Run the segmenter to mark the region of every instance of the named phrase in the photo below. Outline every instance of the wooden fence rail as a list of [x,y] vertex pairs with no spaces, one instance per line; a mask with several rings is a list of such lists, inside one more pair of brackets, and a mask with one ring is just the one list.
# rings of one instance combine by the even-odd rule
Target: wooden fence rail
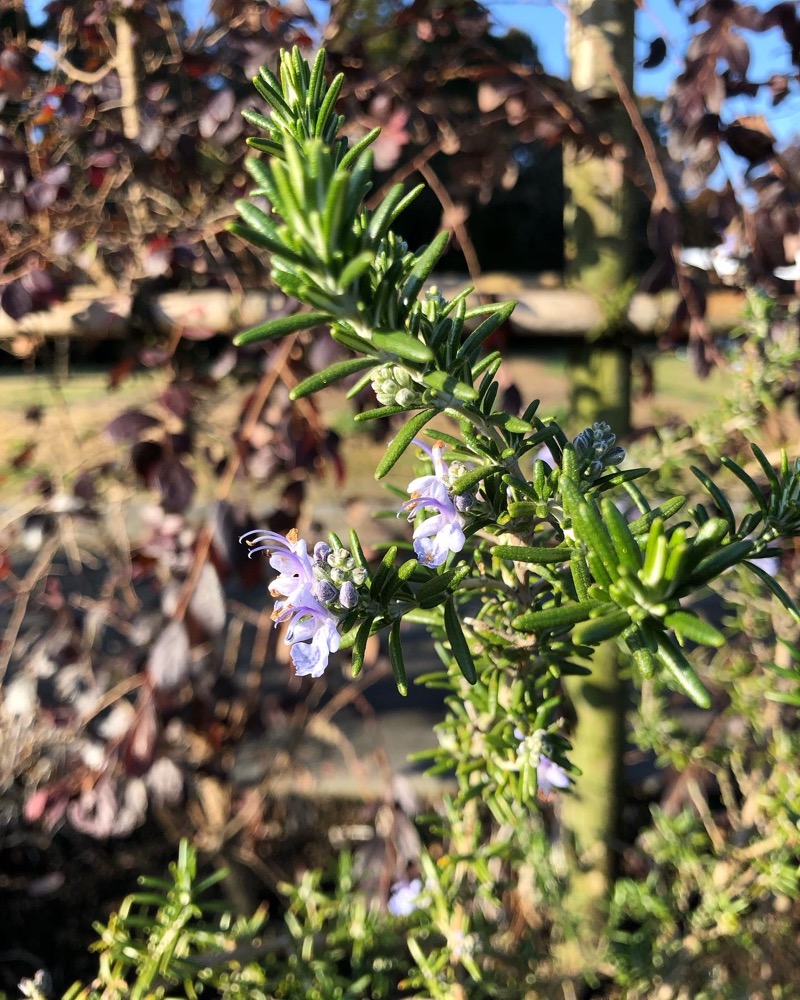
[[[76,286],[67,300],[45,311],[31,313],[16,321],[0,311],[0,342],[19,356],[27,356],[42,340],[103,340],[124,338],[128,333],[132,296],[89,286]],[[581,337],[603,321],[602,309],[590,296],[578,290],[546,285],[538,276],[487,273],[478,280],[478,291],[497,300],[513,298],[520,302],[512,317],[512,326],[519,335]],[[280,294],[249,290],[241,296],[221,288],[204,290],[167,292],[156,295],[151,305],[160,332],[169,332],[177,326],[231,334],[265,321],[284,301]],[[642,336],[657,336],[666,330],[678,300],[675,292],[664,292],[657,295],[635,294],[627,317]],[[740,321],[745,296],[739,291],[712,289],[708,295],[707,318],[714,332],[727,332]],[[448,296],[468,284],[463,275],[438,275],[436,282]]]

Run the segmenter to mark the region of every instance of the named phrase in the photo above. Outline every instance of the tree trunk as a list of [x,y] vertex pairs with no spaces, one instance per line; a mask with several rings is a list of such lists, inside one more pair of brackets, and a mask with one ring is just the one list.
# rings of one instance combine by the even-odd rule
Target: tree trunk
[[583,340],[575,341],[568,351],[568,361],[570,385],[570,410],[576,429],[581,429],[598,421],[606,421],[616,433],[630,428],[632,348],[626,342],[614,341],[609,338],[588,344]]
[[[570,352],[571,405],[577,431],[596,421],[606,420],[618,435],[630,429],[631,348],[626,315],[631,285],[631,195],[619,157],[592,157],[572,149],[565,156],[565,170],[568,279],[596,299],[604,320]],[[594,652],[590,676],[571,678],[567,688],[578,718],[573,737],[573,760],[582,773],[562,807],[562,828],[569,870],[569,886],[564,902],[565,936],[558,953],[563,972],[571,978],[596,967],[602,949],[608,904],[616,872],[616,843],[620,807],[625,701],[616,645],[608,642]],[[632,130],[608,69],[612,64],[632,88],[634,0],[572,0],[570,16],[571,78],[576,91],[590,102],[593,127],[629,149]]]
[[596,969],[602,947],[609,900],[617,870],[617,845],[621,800],[622,756],[624,747],[625,691],[619,675],[618,648],[613,642],[606,642],[597,649],[590,663],[591,676],[568,678],[567,690],[579,721],[573,734],[572,760],[581,773],[574,783],[572,793],[564,798],[561,817],[563,839],[569,874],[569,883],[564,901],[565,937],[557,953],[563,972],[571,977],[579,976],[583,970]]
[[[616,433],[625,433],[630,427],[630,350],[627,340],[627,304],[633,290],[630,281],[632,268],[631,237],[632,192],[623,172],[622,153],[599,158],[570,147],[565,152],[565,216],[567,279],[596,299],[604,318],[581,346],[581,354],[570,356],[570,370],[574,377],[571,399],[573,414],[582,425],[606,418]],[[572,83],[578,95],[588,102],[593,129],[614,139],[620,150],[631,148],[632,128],[608,69],[615,67],[630,90],[633,76],[633,0],[572,0],[569,27]]]

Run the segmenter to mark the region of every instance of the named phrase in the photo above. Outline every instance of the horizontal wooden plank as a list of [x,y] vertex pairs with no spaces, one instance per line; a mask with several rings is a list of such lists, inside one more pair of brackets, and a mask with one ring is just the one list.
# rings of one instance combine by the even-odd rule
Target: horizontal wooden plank
[[[479,293],[497,300],[516,299],[518,304],[510,320],[516,332],[549,336],[582,336],[603,322],[603,313],[599,305],[590,295],[575,288],[565,288],[559,284],[559,276],[555,274],[528,275],[486,272],[475,283],[476,291],[475,304]],[[634,294],[628,315],[633,327],[644,335],[661,335],[666,331],[678,303],[677,292],[670,290],[654,295]],[[720,333],[728,332],[740,322],[746,298],[740,290],[711,288],[707,294],[707,319],[713,331]],[[463,275],[441,275],[436,282],[447,297],[470,284]]]
[[[479,292],[496,300],[517,299],[519,303],[510,322],[518,334],[566,337],[585,335],[603,321],[602,310],[590,296],[577,289],[560,287],[554,275],[515,275],[497,272],[481,275],[472,299],[477,305]],[[90,286],[74,287],[68,299],[46,311],[30,313],[17,321],[0,311],[0,341],[10,342],[15,353],[26,354],[37,341],[64,337],[102,340],[126,337],[133,296]],[[231,334],[266,321],[280,310],[285,301],[281,294],[254,290],[238,295],[223,289],[166,292],[156,296],[152,305],[157,325],[165,334],[177,326],[201,328]],[[678,301],[676,292],[667,291],[656,295],[634,295],[628,317],[642,335],[659,335],[665,331]],[[707,318],[714,332],[727,332],[740,321],[744,300],[743,292],[730,289],[711,289],[708,293]],[[448,297],[470,283],[464,275],[439,275],[434,281]]]

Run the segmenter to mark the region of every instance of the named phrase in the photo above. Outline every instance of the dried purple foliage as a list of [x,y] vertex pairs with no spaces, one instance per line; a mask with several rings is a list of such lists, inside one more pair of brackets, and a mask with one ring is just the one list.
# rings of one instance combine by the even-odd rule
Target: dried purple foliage
[[[13,36],[0,36],[0,166],[5,178],[0,201],[0,236],[5,274],[17,279],[4,286],[0,307],[15,320],[54,301],[52,292],[26,288],[22,280],[43,268],[53,283],[59,274],[75,285],[94,280],[96,260],[121,288],[133,288],[144,279],[164,276],[179,282],[195,274],[254,273],[252,255],[208,220],[242,193],[241,163],[244,155],[242,107],[254,105],[250,78],[261,63],[275,64],[279,47],[301,40],[297,20],[277,2],[251,6],[271,15],[268,35],[258,19],[236,15],[226,27],[224,44],[220,45],[210,24],[193,34],[187,30],[179,3],[128,5],[123,17],[131,32],[117,31],[117,7],[106,0],[80,0],[72,4],[50,3],[42,27],[34,29],[20,16]],[[44,70],[38,56],[59,51],[53,66]],[[130,75],[117,69],[127,62],[142,77],[132,85]],[[191,262],[176,252],[178,246],[191,247]],[[173,216],[166,220],[165,199]]]
[[123,412],[113,419],[106,427],[106,433],[115,443],[135,442],[146,432],[160,426],[160,420],[139,410],[130,409]]
[[189,508],[195,493],[196,486],[194,478],[185,465],[176,456],[168,456],[161,459],[156,465],[152,477],[154,486],[160,493],[162,505],[165,511],[172,514],[183,513]]

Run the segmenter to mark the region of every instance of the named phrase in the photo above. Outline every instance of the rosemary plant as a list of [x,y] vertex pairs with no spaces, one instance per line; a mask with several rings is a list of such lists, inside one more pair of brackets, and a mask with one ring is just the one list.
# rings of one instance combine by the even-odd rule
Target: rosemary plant
[[[197,882],[194,852],[183,844],[170,881],[146,883],[99,931],[100,972],[92,984],[69,991],[69,1000],[199,995],[206,988],[225,998],[490,997],[496,1000],[561,993],[552,940],[579,936],[564,905],[564,878],[534,799],[554,796],[576,779],[566,732],[565,678],[590,672],[593,650],[611,639],[626,651],[641,684],[639,743],[678,763],[692,753],[655,703],[653,691],[672,688],[708,708],[712,698],[687,656],[696,643],[725,652],[726,636],[699,614],[695,599],[732,567],[777,599],[797,623],[800,613],[780,584],[757,562],[800,533],[800,465],[782,454],[777,471],[754,444],[759,482],[730,458],[722,463],[751,499],[743,510],[707,472],[694,470],[704,500],[689,505],[682,494],[650,503],[645,468],[623,469],[625,454],[608,425],[596,424],[571,439],[532,402],[520,418],[497,409],[499,352],[482,353],[485,341],[511,313],[512,303],[469,308],[466,292],[449,301],[426,284],[447,243],[446,233],[415,253],[391,229],[416,194],[395,186],[375,208],[367,209],[375,131],[350,148],[334,107],[343,79],[325,80],[323,52],[310,67],[296,50],[282,55],[279,78],[263,68],[254,84],[272,109],[268,117],[248,111],[247,119],[266,134],[249,142],[262,156],[247,163],[257,186],[231,229],[269,253],[273,280],[308,310],[269,322],[236,338],[245,344],[324,328],[355,355],[310,376],[293,391],[296,399],[357,374],[351,395],[371,383],[378,404],[356,420],[403,414],[404,420],[375,472],[387,476],[405,450],[416,446],[427,462],[399,509],[414,524],[404,556],[392,545],[376,568],[368,566],[355,532],[345,545],[335,535],[311,548],[295,533],[250,532],[245,538],[254,553],[266,550],[277,577],[270,586],[298,674],[320,676],[334,650],[349,650],[354,674],[363,667],[368,637],[385,631],[398,690],[407,691],[401,624],[408,620],[428,626],[444,670],[422,680],[450,691],[432,768],[456,772],[457,792],[429,833],[442,851],[420,854],[418,871],[393,886],[389,900],[362,892],[350,857],[343,854],[330,890],[315,872],[289,887],[283,931],[265,937],[262,914],[235,922],[201,899],[217,878]],[[657,815],[651,836],[654,865],[646,880],[618,880],[608,914],[613,973],[631,998],[651,997],[659,984],[703,982],[697,996],[741,996],[741,977],[725,979],[708,955],[728,953],[733,967],[754,948],[762,967],[781,958],[768,940],[786,921],[769,901],[796,896],[796,786],[784,815],[797,740],[775,725],[768,746],[724,748],[743,793],[725,799],[732,818],[730,839],[705,815]],[[775,691],[737,666],[732,689],[754,728],[760,704],[797,706],[795,663],[775,668]],[[741,851],[746,824],[777,831],[769,856]],[[739,887],[754,881],[759,894],[758,922],[746,930]],[[45,996],[41,980],[23,984],[28,997]],[[487,824],[479,798],[497,821]],[[778,763],[765,783],[768,760]]]
[[263,68],[253,83],[272,109],[268,117],[251,111],[246,118],[266,134],[247,141],[264,155],[247,161],[256,185],[251,200],[240,200],[232,231],[269,252],[273,280],[307,309],[239,334],[237,344],[268,340],[302,330],[323,330],[355,355],[303,380],[293,393],[297,399],[358,373],[351,396],[371,382],[378,404],[356,420],[403,414],[405,419],[375,471],[377,478],[388,474],[404,451],[416,445],[429,454],[431,472],[414,480],[401,510],[414,522],[414,557],[399,560],[397,547],[389,548],[378,568],[370,571],[354,533],[346,550],[336,535],[310,555],[303,540],[255,532],[246,541],[269,552],[278,572],[276,620],[286,620],[297,672],[320,675],[333,649],[350,649],[354,674],[359,673],[368,636],[385,631],[398,690],[407,691],[400,623],[421,621],[430,628],[446,670],[428,681],[455,685],[457,692],[436,753],[438,767],[457,769],[462,797],[482,793],[498,817],[506,817],[513,801],[528,801],[542,780],[543,760],[568,769],[568,743],[563,733],[563,678],[587,671],[593,648],[612,638],[628,653],[641,677],[658,677],[705,708],[712,700],[686,655],[693,643],[719,648],[726,637],[698,613],[693,600],[724,572],[740,563],[761,578],[798,621],[798,611],[784,590],[755,563],[800,529],[800,466],[784,454],[777,472],[755,445],[767,490],[730,459],[724,463],[752,495],[751,508],[738,518],[720,486],[698,469],[709,500],[687,508],[681,495],[652,506],[642,484],[648,468],[622,469],[624,454],[608,425],[594,424],[571,441],[554,420],[540,417],[534,400],[519,418],[496,408],[500,352],[483,353],[483,343],[511,314],[513,302],[469,307],[467,290],[449,301],[426,283],[447,245],[446,232],[415,253],[391,227],[422,188],[407,193],[398,184],[371,210],[365,204],[372,176],[374,131],[350,148],[334,106],[344,80],[326,81],[324,51],[310,67],[296,50],[283,53],[278,77]]

